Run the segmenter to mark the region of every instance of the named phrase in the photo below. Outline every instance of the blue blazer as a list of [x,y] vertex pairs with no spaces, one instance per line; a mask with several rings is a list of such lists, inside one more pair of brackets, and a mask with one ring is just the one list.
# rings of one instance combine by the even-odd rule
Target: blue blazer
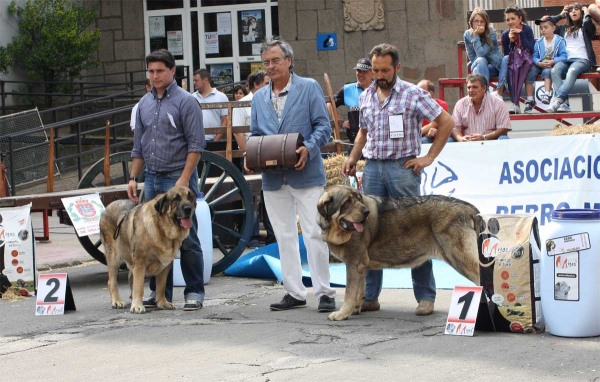
[[280,189],[282,185],[287,184],[295,189],[299,189],[326,185],[326,178],[320,148],[329,142],[331,135],[331,127],[322,89],[314,79],[300,77],[292,72],[292,83],[288,93],[280,123],[271,101],[271,86],[266,86],[258,90],[254,95],[252,101],[250,130],[253,136],[293,133],[300,133],[304,138],[304,146],[308,149],[309,157],[305,167],[302,171],[291,170],[275,172],[263,172],[262,177],[262,185],[264,191],[275,191]]

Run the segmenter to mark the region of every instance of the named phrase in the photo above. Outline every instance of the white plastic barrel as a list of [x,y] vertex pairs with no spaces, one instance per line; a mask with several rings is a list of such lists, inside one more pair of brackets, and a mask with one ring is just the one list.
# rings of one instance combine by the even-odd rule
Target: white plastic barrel
[[541,262],[541,293],[542,309],[548,330],[552,335],[567,337],[583,337],[600,336],[600,210],[584,209],[565,209],[552,211],[552,220],[544,230],[543,251]]
[[[204,262],[204,270],[203,275],[205,284],[207,284],[210,279],[212,270],[213,258],[212,226],[210,210],[208,205],[204,199],[203,193],[199,192],[197,196],[197,203],[195,212],[198,223],[198,227],[197,234],[201,245]],[[174,282],[174,286],[185,286],[185,282],[181,270],[180,253],[178,252],[173,264]]]

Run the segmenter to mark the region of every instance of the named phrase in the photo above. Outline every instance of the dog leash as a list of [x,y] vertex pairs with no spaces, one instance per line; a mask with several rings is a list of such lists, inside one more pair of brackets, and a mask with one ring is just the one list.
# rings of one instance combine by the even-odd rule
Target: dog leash
[[133,211],[138,208],[141,204],[138,203],[124,214],[121,218],[117,224],[113,238],[115,240],[117,239],[120,233],[121,226],[122,224],[132,211]]

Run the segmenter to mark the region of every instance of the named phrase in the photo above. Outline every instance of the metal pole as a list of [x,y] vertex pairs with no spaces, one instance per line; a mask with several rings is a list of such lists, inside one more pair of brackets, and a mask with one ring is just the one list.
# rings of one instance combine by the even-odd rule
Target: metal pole
[[0,81],[0,93],[1,103],[2,115],[6,115],[5,95],[5,82],[1,80]]
[[77,123],[77,151],[78,155],[77,159],[78,165],[78,179],[81,180],[82,176],[82,160],[81,155],[82,157],[81,132],[81,122]]
[[10,136],[8,137],[9,141],[9,153],[10,167],[9,165],[10,171],[11,195],[16,197],[16,187],[15,178],[14,163],[13,158],[14,160],[13,149],[13,138],[14,137]]

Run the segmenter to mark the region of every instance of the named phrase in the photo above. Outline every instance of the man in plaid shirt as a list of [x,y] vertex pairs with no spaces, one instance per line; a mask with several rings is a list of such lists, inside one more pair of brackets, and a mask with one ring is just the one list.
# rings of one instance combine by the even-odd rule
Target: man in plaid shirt
[[[360,104],[359,131],[351,154],[342,166],[342,172],[346,175],[354,175],[356,171],[356,164],[362,153],[367,160],[363,175],[363,190],[365,194],[384,197],[420,196],[420,182],[421,171],[432,163],[443,148],[454,126],[451,116],[441,108],[428,92],[399,79],[398,74],[400,70],[399,55],[397,48],[388,44],[379,44],[371,50],[370,55],[375,82],[360,95]],[[431,259],[412,270],[413,288],[418,304],[416,315],[428,315],[433,312],[436,290]],[[380,310],[378,297],[381,291],[383,270],[367,270],[365,295],[361,310],[366,311]],[[433,143],[427,155],[419,158],[421,147],[421,126],[424,119],[438,123],[437,139]]]

